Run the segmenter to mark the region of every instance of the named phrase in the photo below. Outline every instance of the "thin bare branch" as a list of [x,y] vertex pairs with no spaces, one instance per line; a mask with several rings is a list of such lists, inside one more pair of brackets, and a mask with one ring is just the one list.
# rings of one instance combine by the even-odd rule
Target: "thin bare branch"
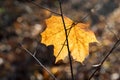
[[71,54],[70,55],[71,52],[70,51],[69,44],[67,31],[64,19],[63,13],[61,0],[58,0],[60,8],[61,16],[64,28],[66,39],[66,44],[67,42],[66,46],[67,44],[68,53],[69,61],[70,65],[71,73],[72,80],[74,80],[73,71],[72,63]]
[[25,48],[24,47],[20,42],[20,46],[28,53],[38,62],[41,67],[47,71],[54,80],[58,80],[57,79],[45,66],[39,61],[37,57],[35,57],[35,54],[33,54],[28,50]]
[[110,27],[106,22],[106,28],[114,35],[117,40],[119,40],[119,36],[117,36],[117,35]]
[[36,3],[32,1],[30,1],[31,3],[39,7],[48,11],[57,15],[62,15],[49,9],[37,4],[38,3]]
[[91,80],[93,76],[94,76],[97,71],[99,71],[99,70],[103,64],[110,55],[110,53],[111,55],[113,51],[118,47],[120,43],[120,39],[118,40],[117,40],[113,46],[103,59],[100,64],[100,66],[98,66],[94,72],[93,72],[89,78],[89,80]]

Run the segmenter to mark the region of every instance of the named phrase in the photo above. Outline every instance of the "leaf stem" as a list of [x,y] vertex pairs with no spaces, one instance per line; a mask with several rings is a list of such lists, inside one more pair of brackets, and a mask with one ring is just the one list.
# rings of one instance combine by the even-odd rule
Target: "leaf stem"
[[72,61],[70,53],[69,43],[68,38],[67,31],[64,19],[62,8],[62,4],[60,0],[58,0],[60,8],[61,16],[64,28],[66,39],[66,41],[67,45],[66,43],[68,52],[69,61],[70,65],[71,73],[72,80],[74,80],[73,72]]

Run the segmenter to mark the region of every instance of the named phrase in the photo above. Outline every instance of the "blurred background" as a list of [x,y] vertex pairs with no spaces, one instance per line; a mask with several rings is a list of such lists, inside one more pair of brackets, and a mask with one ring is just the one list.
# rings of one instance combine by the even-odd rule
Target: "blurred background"
[[[39,65],[37,61],[20,46],[19,43],[22,43],[24,47],[33,53],[36,52],[36,56],[43,65],[50,71],[55,75],[58,80],[71,80],[70,70],[68,61],[61,62],[56,64],[54,63],[55,59],[53,55],[51,54],[50,47],[45,45],[45,44],[40,43],[41,39],[40,33],[45,29],[46,25],[44,21],[45,19],[49,18],[52,14],[56,15],[45,9],[48,9],[54,12],[59,13],[59,5],[57,0],[0,0],[0,80],[53,80],[53,78]],[[95,65],[99,64],[101,61],[110,50],[111,48],[120,36],[119,37],[120,31],[120,0],[61,0],[62,2],[63,11],[64,15],[70,18],[75,21],[87,22],[91,24],[90,29],[94,31],[97,38],[100,43],[101,44],[90,44],[90,54],[82,64],[78,62],[73,62],[73,69],[75,80],[88,80],[89,77],[95,69]],[[103,65],[99,71],[95,75],[92,79],[93,80],[120,80],[120,47],[119,47],[114,50],[114,51],[108,58]],[[39,6],[35,5],[34,3],[38,4]]]

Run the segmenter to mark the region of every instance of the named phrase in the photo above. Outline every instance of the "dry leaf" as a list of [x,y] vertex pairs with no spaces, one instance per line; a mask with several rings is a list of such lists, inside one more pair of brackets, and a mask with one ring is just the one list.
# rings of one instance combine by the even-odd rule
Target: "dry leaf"
[[[69,44],[71,55],[75,61],[83,62],[84,59],[88,56],[89,50],[89,43],[94,42],[99,42],[96,39],[96,38],[93,32],[88,29],[89,24],[78,23],[78,24],[71,28],[71,27],[71,25],[73,22],[72,20],[64,16],[65,23],[67,30],[68,34],[69,33],[68,39],[69,43]],[[65,39],[66,41],[65,33],[62,21],[61,16],[51,16],[50,18],[45,21],[47,26],[46,30],[41,34],[42,36],[42,43],[46,44],[47,46],[49,45],[53,45],[54,47],[54,55],[56,58],[56,62],[58,62],[60,60],[64,60],[65,57],[68,56],[68,52],[66,44],[66,42],[64,46]],[[71,32],[70,33],[68,32],[70,31]],[[71,30],[69,29],[72,28],[71,29]],[[63,46],[63,50],[62,48]]]

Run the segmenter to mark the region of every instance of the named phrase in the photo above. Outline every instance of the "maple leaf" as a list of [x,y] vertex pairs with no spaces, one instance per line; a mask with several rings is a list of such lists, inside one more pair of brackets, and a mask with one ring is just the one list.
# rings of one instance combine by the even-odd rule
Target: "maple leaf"
[[[79,23],[75,25],[75,26],[71,28],[71,26],[73,22],[73,21],[65,16],[64,17],[65,23],[67,31],[68,39],[71,55],[75,61],[82,62],[83,62],[86,57],[88,56],[89,52],[89,43],[94,42],[98,42],[93,32],[90,30],[88,28],[89,25],[87,24]],[[62,20],[61,16],[56,16],[52,15],[50,18],[45,20],[47,26],[45,30],[41,35],[42,35],[42,41],[40,41],[48,46],[49,45],[53,45],[54,47],[54,56],[56,57],[56,61],[54,62],[58,62],[60,60],[64,60],[65,57],[68,56],[68,52],[66,44],[66,38],[64,29]]]

